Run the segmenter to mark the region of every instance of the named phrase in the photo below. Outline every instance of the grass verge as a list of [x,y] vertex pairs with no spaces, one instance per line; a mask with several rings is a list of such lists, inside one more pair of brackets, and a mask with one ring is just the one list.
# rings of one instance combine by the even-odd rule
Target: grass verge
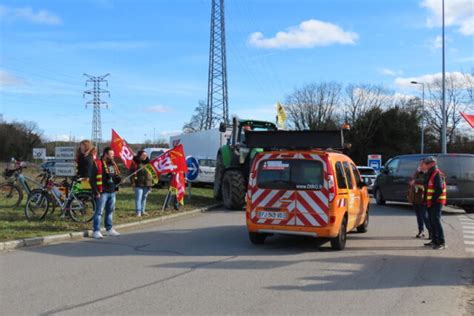
[[[48,215],[43,221],[33,222],[27,221],[24,212],[24,207],[26,200],[24,196],[21,206],[14,208],[8,208],[0,209],[0,241],[5,241],[33,237],[37,237],[75,231],[81,231],[92,228],[92,223],[83,224],[74,222],[69,218],[60,219],[60,210],[56,209],[54,213]],[[167,193],[167,189],[153,189],[149,195],[147,201],[147,207],[148,217],[137,218],[135,215],[134,196],[134,190],[130,187],[123,187],[117,194],[116,209],[114,213],[114,224],[118,224],[132,222],[141,219],[152,218],[166,215],[177,212],[170,208],[162,213],[161,208],[164,200]],[[215,203],[213,197],[213,189],[204,187],[192,187],[192,197],[190,201],[186,201],[185,205],[180,207],[179,212],[189,211],[190,210],[207,206]]]

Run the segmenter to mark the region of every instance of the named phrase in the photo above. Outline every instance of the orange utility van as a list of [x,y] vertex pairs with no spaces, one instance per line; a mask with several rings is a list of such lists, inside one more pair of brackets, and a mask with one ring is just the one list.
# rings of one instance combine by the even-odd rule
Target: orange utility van
[[333,249],[342,251],[345,247],[347,232],[357,229],[361,234],[368,230],[369,218],[369,198],[367,188],[360,175],[356,166],[348,156],[332,150],[285,150],[265,151],[258,153],[254,158],[250,172],[248,188],[246,198],[246,219],[250,240],[253,244],[262,244],[268,235],[279,234],[299,235],[329,238]]

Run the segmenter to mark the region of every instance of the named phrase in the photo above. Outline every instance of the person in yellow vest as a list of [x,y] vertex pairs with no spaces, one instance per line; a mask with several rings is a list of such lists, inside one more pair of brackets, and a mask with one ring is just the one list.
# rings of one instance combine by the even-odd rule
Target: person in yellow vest
[[446,205],[446,184],[444,175],[437,165],[437,161],[435,157],[431,156],[423,159],[424,168],[427,170],[425,180],[425,190],[424,201],[427,208],[431,229],[432,240],[424,245],[426,246],[430,246],[434,249],[443,249],[447,248],[445,240],[444,231],[441,222],[442,209],[443,205]]
[[112,221],[116,198],[116,191],[118,191],[118,185],[121,181],[119,169],[114,160],[114,151],[109,147],[105,147],[101,158],[94,161],[89,171],[89,179],[93,194],[95,196],[96,206],[95,213],[93,219],[93,233],[92,237],[96,239],[101,239],[103,236],[100,230],[101,218],[102,214],[105,208],[105,220],[106,235],[111,236],[118,236],[120,235],[113,227]]

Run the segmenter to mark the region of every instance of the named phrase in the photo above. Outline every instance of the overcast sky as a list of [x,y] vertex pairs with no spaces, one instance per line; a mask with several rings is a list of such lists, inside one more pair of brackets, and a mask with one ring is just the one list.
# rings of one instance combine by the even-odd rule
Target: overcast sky
[[[111,107],[102,110],[104,140],[110,138],[110,129],[114,128],[131,143],[153,138],[154,129],[157,137],[168,138],[168,134],[178,133],[200,99],[206,99],[208,63],[210,0],[158,0],[154,1],[124,0],[62,0],[24,1],[0,1],[0,111],[6,120],[36,121],[49,139],[64,139],[71,135],[80,138],[91,136],[92,108],[86,108],[82,93],[85,87],[83,73],[94,75],[110,73],[109,82],[110,98],[105,98]],[[226,8],[229,97],[230,114],[271,120],[275,114],[274,104],[295,88],[307,83],[321,80],[345,83],[379,83],[401,93],[417,95],[419,91],[408,84],[412,78],[429,82],[441,72],[440,0],[317,0],[226,0]],[[446,0],[447,72],[470,71],[474,66],[474,2],[470,0]]]

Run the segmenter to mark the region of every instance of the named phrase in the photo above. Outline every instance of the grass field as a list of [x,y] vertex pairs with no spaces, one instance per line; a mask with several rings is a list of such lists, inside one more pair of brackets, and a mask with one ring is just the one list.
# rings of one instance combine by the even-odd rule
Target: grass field
[[[28,222],[24,214],[24,206],[26,201],[26,197],[24,197],[21,205],[16,208],[8,208],[0,209],[0,241],[42,236],[61,233],[91,229],[92,223],[82,224],[73,222],[70,218],[60,219],[60,210],[57,208],[53,214],[49,214],[43,221]],[[116,209],[114,215],[114,224],[126,223],[136,221],[144,217],[139,218],[135,217],[134,194],[132,187],[123,187],[117,194]],[[206,187],[192,187],[192,199],[185,202],[185,205],[180,207],[179,212],[188,211],[193,209],[207,206],[216,203],[212,196],[212,188]],[[149,216],[144,218],[151,218],[166,215],[175,212],[171,207],[166,211],[162,213],[161,209],[163,202],[167,193],[167,189],[153,189],[148,197],[147,204],[147,211]]]

